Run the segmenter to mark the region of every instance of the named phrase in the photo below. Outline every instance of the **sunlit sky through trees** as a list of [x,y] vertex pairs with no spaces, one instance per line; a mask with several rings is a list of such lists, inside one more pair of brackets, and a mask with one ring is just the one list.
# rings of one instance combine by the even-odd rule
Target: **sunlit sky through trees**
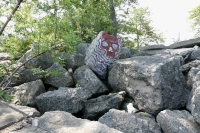
[[163,32],[165,39],[165,45],[169,45],[173,43],[173,37],[176,41],[180,33],[180,39],[181,41],[193,38],[195,33],[193,32],[192,31],[190,27],[191,24],[189,20],[188,19],[189,14],[188,12],[199,5],[200,5],[200,0],[153,0],[138,0],[139,4],[139,6],[145,7],[149,7],[151,14],[152,26],[161,31],[162,32]]

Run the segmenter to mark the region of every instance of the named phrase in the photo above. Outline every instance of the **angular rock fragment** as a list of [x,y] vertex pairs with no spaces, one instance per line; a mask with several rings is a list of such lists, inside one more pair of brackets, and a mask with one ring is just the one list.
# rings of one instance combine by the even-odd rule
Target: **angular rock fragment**
[[165,111],[161,111],[158,115],[157,118],[156,118],[163,131],[166,133],[199,133],[200,129],[200,125],[196,122],[195,121],[191,114],[185,110],[172,110],[174,111],[168,110],[163,110]]
[[14,103],[19,105],[28,106],[26,105],[30,106],[35,107],[36,105],[35,101],[36,97],[45,92],[46,92],[44,86],[43,82],[40,80],[35,80],[37,81],[28,82],[23,84],[19,86],[16,86],[9,90],[9,93],[14,96],[14,100],[13,98],[12,103]]
[[84,105],[84,103],[83,101],[89,98],[91,95],[88,91],[80,87],[78,88],[74,88],[60,87],[58,90],[52,91],[47,92],[42,94],[37,97],[36,98],[36,103],[40,111],[44,113],[44,112],[49,111],[53,111],[57,110],[64,111],[71,113],[76,113],[82,109]]
[[40,114],[36,109],[25,106],[21,106],[7,103],[2,101],[0,101],[0,113],[1,111],[0,116],[0,133],[1,131],[1,130],[12,125],[25,119],[27,119],[27,117],[36,117],[40,116]]
[[92,120],[94,120],[102,115],[108,111],[113,108],[115,109],[119,109],[122,102],[124,98],[125,94],[125,92],[121,92],[117,93],[111,93],[108,95],[103,95],[99,97],[85,101],[84,103],[85,107],[84,106],[83,112],[84,118]]
[[196,121],[200,124],[200,101],[199,103],[200,99],[200,72],[198,72],[195,77],[194,80],[196,81],[193,83],[193,87],[191,92],[190,95],[187,105],[187,109],[191,111],[191,113]]
[[82,87],[84,89],[88,90],[91,94],[92,95],[97,95],[107,92],[108,90],[107,88],[103,83],[94,73],[88,66],[82,66],[80,67],[75,71],[73,76],[76,83],[77,88],[78,87]]
[[62,66],[57,63],[54,63],[48,70],[47,68],[47,72],[51,74],[50,75],[46,77],[44,82],[58,88],[61,87],[69,87],[73,85],[74,83],[72,77],[67,70],[62,67]]
[[125,112],[113,109],[110,110],[110,111],[106,113],[101,117],[100,117],[98,121],[101,123],[106,125],[111,128],[114,128],[125,133],[161,133],[161,129],[157,123],[156,124],[155,120],[148,117],[136,115],[134,114],[125,113]]
[[109,83],[114,90],[119,91],[126,91],[129,95],[131,97],[135,100],[135,104],[137,105],[139,109],[148,113],[155,114],[162,110],[167,108],[172,109],[178,109],[185,106],[186,102],[188,98],[189,90],[187,86],[185,78],[182,73],[179,69],[182,63],[181,57],[161,56],[138,56],[130,58],[116,61],[113,65],[108,77]]

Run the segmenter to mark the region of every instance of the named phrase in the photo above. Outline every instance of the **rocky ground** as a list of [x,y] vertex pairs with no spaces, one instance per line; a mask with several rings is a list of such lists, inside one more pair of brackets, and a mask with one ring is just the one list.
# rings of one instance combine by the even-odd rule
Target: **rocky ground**
[[[134,52],[123,46],[118,59],[108,67],[106,78],[102,79],[86,64],[84,60],[88,53],[88,48],[91,44],[81,44],[77,46],[77,52],[70,56],[65,53],[60,53],[58,56],[65,61],[65,66],[54,62],[53,58],[48,54],[41,55],[27,64],[19,70],[19,77],[13,77],[12,82],[12,88],[7,92],[15,96],[12,103],[7,103],[0,100],[0,132],[5,133],[11,132],[14,133],[75,133],[176,133],[200,133],[200,53],[200,38],[175,43],[169,46],[159,45],[151,45],[143,47],[138,52]],[[48,72],[54,72],[47,76],[40,73],[36,75],[30,67],[39,67]],[[10,63],[8,54],[0,54],[1,63]],[[19,63],[25,59],[19,59]],[[26,59],[29,55],[22,57]]]

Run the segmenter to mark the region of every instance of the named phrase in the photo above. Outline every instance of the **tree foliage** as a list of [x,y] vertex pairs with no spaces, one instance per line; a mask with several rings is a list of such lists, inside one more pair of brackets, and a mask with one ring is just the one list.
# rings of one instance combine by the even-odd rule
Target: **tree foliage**
[[195,31],[195,37],[200,37],[200,5],[198,6],[192,10],[190,11],[189,12],[190,16],[189,17],[190,20],[192,20],[192,25],[191,25],[193,30]]
[[[60,1],[52,0],[43,1],[29,0],[25,0],[21,5],[18,10],[13,17],[12,20],[13,27],[8,26],[3,36],[0,36],[1,40],[0,44],[3,45],[5,51],[10,52],[14,58],[19,58],[30,48],[34,41],[38,42],[44,50],[54,45],[58,44],[62,45],[61,50],[69,51],[73,51],[76,45],[82,42],[87,42],[91,43],[95,36],[101,31],[105,31],[116,36],[116,33],[123,34],[121,33],[130,34],[136,36],[129,44],[127,39],[122,38],[124,45],[133,48],[135,44],[137,44],[137,48],[143,45],[146,45],[153,41],[156,42],[162,41],[162,37],[161,34],[156,34],[154,28],[150,26],[149,13],[148,9],[138,9],[134,8],[130,15],[126,14],[125,18],[129,21],[120,21],[116,19],[115,12],[113,7],[117,7],[125,2],[130,3],[135,3],[137,0],[115,0],[117,1],[109,0],[58,0]],[[17,3],[17,1],[12,0],[10,1],[4,1],[0,4],[5,5],[2,8],[3,13],[0,14],[6,16],[10,13]],[[0,22],[0,28],[2,25]]]
[[130,47],[131,48],[137,48],[137,49],[142,46],[148,45],[153,42],[158,44],[164,42],[163,36],[162,34],[157,32],[154,27],[151,26],[151,21],[149,15],[150,17],[150,12],[148,8],[136,8],[134,7],[127,16],[128,16],[128,20],[126,20],[123,27],[123,32],[124,30],[125,34],[129,34],[129,37],[131,40],[129,44],[126,45]]

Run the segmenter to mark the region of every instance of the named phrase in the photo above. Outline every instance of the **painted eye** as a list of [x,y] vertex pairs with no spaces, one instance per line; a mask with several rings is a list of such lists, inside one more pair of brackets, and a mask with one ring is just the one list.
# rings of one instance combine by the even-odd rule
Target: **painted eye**
[[115,44],[112,44],[113,49],[117,50],[116,49],[119,47]]
[[102,46],[108,47],[108,43],[104,41],[102,42]]

